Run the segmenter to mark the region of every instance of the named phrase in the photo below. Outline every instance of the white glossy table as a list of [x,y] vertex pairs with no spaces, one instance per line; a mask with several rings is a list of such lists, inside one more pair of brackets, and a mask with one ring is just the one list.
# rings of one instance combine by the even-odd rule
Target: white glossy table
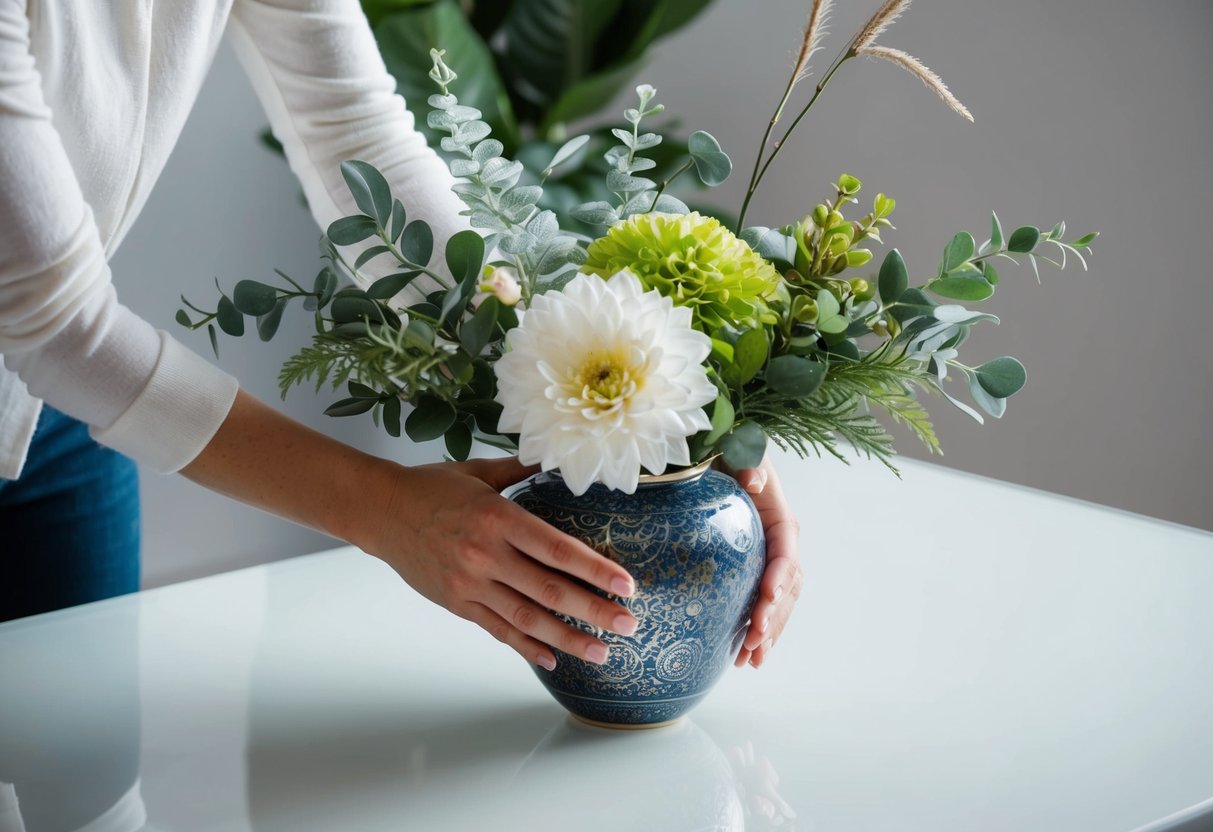
[[[299,558],[0,626],[0,782],[0,832],[130,831],[148,821],[147,830],[287,831],[386,830],[871,830],[1196,830],[1213,825],[1213,535],[907,461],[901,483],[875,465],[783,464],[804,521],[803,550],[810,580],[791,628],[763,671],[733,671],[688,721],[667,730],[616,733],[570,722],[519,659],[481,632],[418,597],[379,562],[349,549]],[[931,538],[898,537],[930,522],[944,530]]]

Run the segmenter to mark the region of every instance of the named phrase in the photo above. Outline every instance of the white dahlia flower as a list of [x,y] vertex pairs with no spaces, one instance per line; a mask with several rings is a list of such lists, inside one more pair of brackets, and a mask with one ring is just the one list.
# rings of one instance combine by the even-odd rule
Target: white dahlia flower
[[495,365],[498,382],[497,400],[503,405],[500,430],[520,434],[519,455],[524,464],[540,463],[544,470],[558,469],[572,493],[581,495],[596,481],[629,494],[635,491],[642,466],[652,473],[662,474],[668,464],[690,465],[687,437],[711,426],[702,408],[718,395],[702,364],[710,352],[710,338],[691,328],[692,312],[654,291],[645,292],[639,278],[626,270],[606,280],[590,275],[577,275],[562,291],[535,295],[519,326],[508,333],[508,350]]

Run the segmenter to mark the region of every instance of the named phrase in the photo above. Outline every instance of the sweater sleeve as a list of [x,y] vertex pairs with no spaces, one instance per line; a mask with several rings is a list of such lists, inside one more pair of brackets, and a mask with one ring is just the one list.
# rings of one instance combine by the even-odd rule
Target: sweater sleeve
[[340,162],[357,159],[370,163],[382,171],[410,217],[424,219],[435,233],[435,251],[442,251],[448,237],[469,226],[459,213],[465,206],[451,190],[454,181],[441,159],[426,143],[387,71],[358,0],[236,0],[227,33],[271,122],[273,133],[283,145],[290,165],[303,186],[311,212],[322,229],[336,219],[359,212],[340,174]]
[[184,467],[209,442],[229,410],[237,388],[235,380],[198,357],[117,302],[100,235],[42,93],[39,74],[30,47],[28,20],[23,0],[0,0],[0,353],[6,367],[20,377],[30,394],[91,425],[94,438],[164,473]]

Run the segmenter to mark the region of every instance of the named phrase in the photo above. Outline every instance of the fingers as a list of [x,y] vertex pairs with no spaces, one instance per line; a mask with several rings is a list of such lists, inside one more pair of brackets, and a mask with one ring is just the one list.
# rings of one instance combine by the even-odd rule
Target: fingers
[[505,565],[500,581],[550,610],[568,615],[596,627],[625,635],[631,635],[637,630],[638,622],[623,606],[613,603],[590,591],[564,578],[558,573],[538,565],[525,557],[517,557],[514,562]]
[[753,649],[749,662],[756,668],[760,667],[775,644],[779,641],[803,588],[803,573],[798,567],[790,582],[788,591],[774,609],[764,636]]
[[485,594],[482,603],[521,634],[543,645],[549,645],[567,654],[575,656],[595,664],[601,664],[607,660],[608,646],[589,634],[561,621],[550,612],[506,585],[495,582]]
[[629,598],[635,591],[634,581],[624,568],[577,539],[563,533],[515,505],[510,503],[509,522],[503,524],[507,542],[542,564],[581,579],[611,594]]
[[556,658],[548,646],[524,634],[495,612],[479,603],[473,603],[467,612],[466,617],[487,631],[497,640],[509,646],[530,663],[543,667],[549,671],[555,669]]
[[[744,643],[745,648],[754,651],[760,643],[770,635],[769,631],[778,608],[791,588],[799,571],[799,564],[795,559],[786,555],[777,555],[769,560],[760,585],[759,599],[755,604],[750,628],[746,635]],[[790,602],[788,608],[790,613]]]
[[539,465],[524,466],[516,456],[502,458],[471,460],[465,463],[468,473],[484,482],[496,491],[500,491],[518,482],[535,473],[539,470]]

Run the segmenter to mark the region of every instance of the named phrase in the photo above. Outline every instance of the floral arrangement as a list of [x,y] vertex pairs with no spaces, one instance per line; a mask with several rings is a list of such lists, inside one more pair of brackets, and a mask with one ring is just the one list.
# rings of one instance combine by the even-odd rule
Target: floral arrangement
[[[574,494],[597,482],[631,494],[643,472],[655,474],[720,456],[734,470],[758,466],[770,441],[800,453],[843,455],[839,440],[891,467],[892,440],[875,412],[907,427],[933,452],[940,446],[919,395],[936,392],[975,418],[999,417],[1026,379],[1023,364],[1009,355],[969,367],[958,354],[973,328],[999,319],[961,304],[989,299],[999,281],[997,260],[1064,265],[1069,254],[1084,262],[1095,233],[1067,240],[1064,222],[1047,231],[1024,225],[1007,234],[994,214],[989,238],[979,245],[966,230],[951,237],[933,274],[911,286],[909,268],[895,248],[871,271],[872,244],[881,244],[897,203],[879,193],[860,217],[847,216],[859,199],[861,180],[843,173],[825,199],[792,223],[778,227],[743,226],[752,199],[780,150],[840,68],[856,56],[886,60],[914,74],[964,118],[973,118],[935,74],[910,54],[875,43],[910,2],[887,0],[824,72],[808,101],[776,142],[771,137],[820,46],[832,2],[814,0],[797,60],[754,163],[735,233],[715,218],[692,211],[666,190],[675,178],[692,170],[707,187],[724,182],[733,162],[708,132],[692,133],[684,162],[660,183],[644,176],[657,166],[648,154],[663,138],[644,128],[663,109],[652,86],[641,85],[606,157],[609,199],[580,204],[571,214],[601,232],[595,236],[564,230],[552,211],[538,207],[547,177],[585,151],[588,136],[575,137],[557,150],[540,177],[525,179],[523,164],[507,158],[478,109],[461,104],[452,88],[458,77],[434,49],[428,125],[438,132],[471,227],[448,240],[438,269],[433,236],[424,221],[412,220],[375,167],[351,160],[341,170],[361,213],[334,221],[321,244],[326,263],[309,289],[285,276],[286,288],[244,279],[209,312],[189,304],[177,316],[182,325],[241,336],[248,315],[265,341],[274,336],[286,306],[298,297],[315,316],[314,340],[284,364],[279,379],[283,394],[299,383],[345,385],[349,393],[325,411],[334,417],[368,413],[394,437],[403,432],[417,442],[442,438],[451,458],[466,459],[475,441],[517,452],[523,462],[559,471]],[[383,258],[398,267],[385,277],[369,280],[364,267]],[[960,401],[948,382],[962,382],[973,404]]]

